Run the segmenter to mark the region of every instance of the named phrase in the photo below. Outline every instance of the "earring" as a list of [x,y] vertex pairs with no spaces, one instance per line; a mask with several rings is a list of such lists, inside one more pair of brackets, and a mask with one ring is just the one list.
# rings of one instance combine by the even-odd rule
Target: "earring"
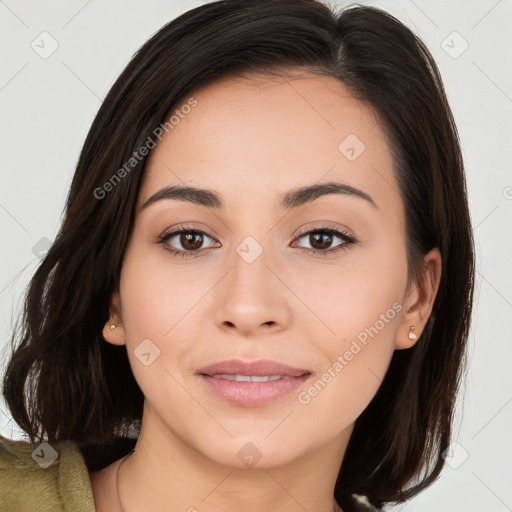
[[116,324],[111,324],[110,326],[110,330],[113,330],[117,327]]
[[415,340],[417,337],[418,336],[414,333],[415,327],[416,326],[410,326],[410,330],[408,334],[409,339],[411,340]]

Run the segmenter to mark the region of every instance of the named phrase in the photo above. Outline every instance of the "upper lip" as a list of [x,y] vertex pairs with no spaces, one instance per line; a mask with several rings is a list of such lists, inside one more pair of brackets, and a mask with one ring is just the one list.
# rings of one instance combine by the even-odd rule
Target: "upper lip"
[[264,376],[271,375],[276,375],[298,377],[311,371],[304,369],[296,368],[271,360],[262,360],[245,362],[238,359],[231,359],[209,365],[200,369],[197,373],[207,375],[223,374],[236,375]]

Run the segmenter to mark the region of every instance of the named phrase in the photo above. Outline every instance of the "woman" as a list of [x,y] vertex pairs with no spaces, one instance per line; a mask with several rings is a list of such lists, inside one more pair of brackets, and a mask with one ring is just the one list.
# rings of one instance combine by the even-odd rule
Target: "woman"
[[[14,419],[29,436],[32,444],[3,440],[0,461],[9,484],[5,497],[8,510],[31,510],[43,480],[46,497],[37,506],[88,511],[227,510],[368,510],[407,500],[432,483],[440,473],[450,440],[453,408],[462,371],[472,305],[474,256],[462,161],[456,128],[436,65],[423,43],[398,20],[376,8],[356,7],[337,13],[313,0],[233,0],[210,3],[188,12],[164,27],[139,50],[107,95],[86,139],[72,183],[62,228],[31,282],[21,332],[4,376],[4,396]],[[22,393],[27,381],[35,387],[26,405]],[[12,487],[31,471],[32,485]],[[140,432],[132,440],[127,433],[140,422]]]

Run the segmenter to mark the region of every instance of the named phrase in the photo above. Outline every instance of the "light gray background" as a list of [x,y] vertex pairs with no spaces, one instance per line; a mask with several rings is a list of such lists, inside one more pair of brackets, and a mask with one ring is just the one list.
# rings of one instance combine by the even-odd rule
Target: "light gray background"
[[[477,283],[469,352],[469,372],[458,409],[457,444],[448,458],[449,464],[437,483],[408,504],[394,509],[409,512],[499,512],[512,511],[511,463],[512,389],[511,383],[512,339],[511,212],[512,208],[511,135],[512,115],[511,38],[512,4],[511,0],[462,1],[392,0],[360,3],[382,7],[406,23],[427,43],[441,71],[461,137],[477,253]],[[0,0],[0,29],[2,48],[0,87],[2,153],[1,158],[0,227],[2,249],[0,259],[0,347],[6,347],[14,316],[19,309],[20,298],[46,247],[57,232],[66,195],[77,159],[92,119],[111,85],[135,52],[155,31],[179,14],[204,2],[158,0],[102,2],[98,0],[49,1]],[[10,438],[23,438],[1,402],[0,432]],[[59,44],[53,54],[47,56],[53,45]]]

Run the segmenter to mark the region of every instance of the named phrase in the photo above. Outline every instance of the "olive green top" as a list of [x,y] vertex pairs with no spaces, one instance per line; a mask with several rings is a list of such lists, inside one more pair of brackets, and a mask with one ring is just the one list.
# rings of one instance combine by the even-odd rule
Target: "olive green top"
[[89,474],[83,457],[75,444],[68,441],[51,446],[47,443],[40,443],[34,447],[27,441],[10,439],[0,435],[0,511],[7,512],[96,512]]

